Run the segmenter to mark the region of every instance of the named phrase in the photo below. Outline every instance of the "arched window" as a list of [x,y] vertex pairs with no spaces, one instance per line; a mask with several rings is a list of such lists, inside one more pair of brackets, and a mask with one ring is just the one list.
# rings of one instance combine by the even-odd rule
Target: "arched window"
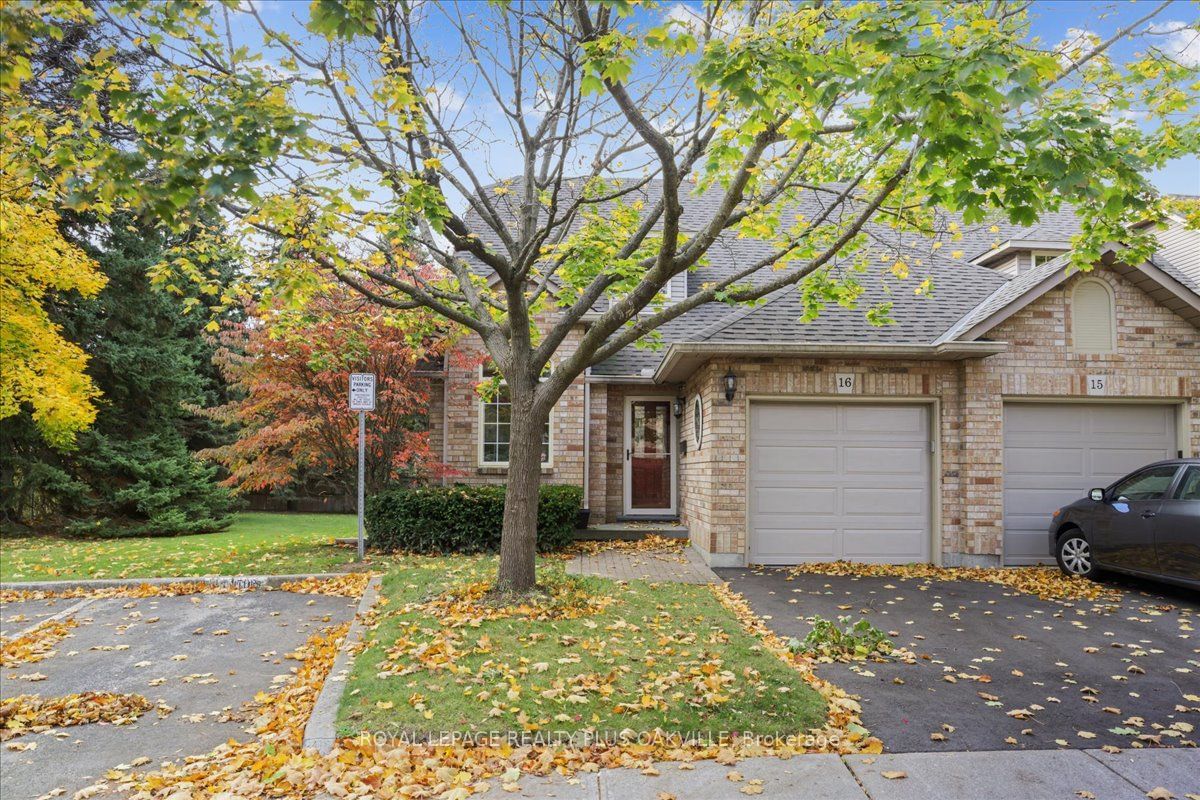
[[1072,294],[1071,318],[1072,322],[1072,349],[1080,353],[1109,353],[1116,349],[1115,303],[1111,288],[1103,281],[1093,277],[1077,282]]

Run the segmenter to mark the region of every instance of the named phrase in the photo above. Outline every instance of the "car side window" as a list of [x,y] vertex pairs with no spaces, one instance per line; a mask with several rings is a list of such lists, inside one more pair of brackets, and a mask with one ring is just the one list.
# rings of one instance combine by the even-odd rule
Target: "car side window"
[[1166,494],[1179,468],[1175,466],[1160,466],[1141,471],[1125,479],[1114,487],[1111,495],[1114,499],[1122,501],[1135,501],[1160,499]]
[[1175,497],[1180,500],[1200,500],[1200,467],[1188,467],[1177,491]]

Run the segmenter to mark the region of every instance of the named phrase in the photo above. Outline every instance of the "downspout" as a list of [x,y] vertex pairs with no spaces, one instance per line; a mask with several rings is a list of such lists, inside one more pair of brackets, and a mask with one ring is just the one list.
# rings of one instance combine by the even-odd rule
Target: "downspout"
[[[448,422],[449,412],[449,394],[450,372],[448,365],[444,371],[443,384],[443,418],[442,423],[443,431],[442,464],[448,466],[449,440],[449,426]],[[441,486],[447,486],[448,477],[443,469],[443,475],[441,479]]]
[[590,474],[590,383],[588,379],[591,373],[591,368],[587,367],[584,374],[583,391],[583,492],[582,510],[590,514],[590,482],[589,478]]

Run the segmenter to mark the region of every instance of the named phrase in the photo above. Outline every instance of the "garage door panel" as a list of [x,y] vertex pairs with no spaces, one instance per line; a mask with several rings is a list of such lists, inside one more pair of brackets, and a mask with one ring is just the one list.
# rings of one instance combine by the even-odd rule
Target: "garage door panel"
[[751,405],[749,538],[752,563],[783,564],[844,558],[868,561],[903,563],[929,560],[931,490],[928,407],[832,403],[806,404],[755,403]]
[[1092,432],[1105,433],[1121,437],[1164,436],[1173,428],[1173,417],[1167,408],[1160,406],[1147,406],[1125,405],[1123,406],[1097,406],[1091,409],[1088,416]]
[[1168,405],[1101,404],[1097,403],[1024,404],[1007,403],[1004,410],[1004,561],[1014,565],[1050,562],[1047,534],[1052,511],[1082,497],[1092,488],[1106,486],[1141,465],[1175,455],[1175,408]]
[[[1043,523],[1043,528],[1049,525],[1049,513],[1060,507],[1077,499],[1085,493],[1076,488],[1075,484],[1066,480],[1058,481],[1059,485],[1013,489],[1008,489],[1004,492],[1006,509],[1006,517],[1012,513],[1019,515],[1023,513],[1031,513],[1039,516]],[[1042,511],[1024,512],[1021,509],[1046,509],[1050,510],[1042,515]]]
[[890,438],[896,438],[896,434],[908,433],[913,434],[922,434],[926,429],[927,411],[920,407],[891,406],[847,405],[842,408],[844,432],[888,433]]
[[759,559],[758,563],[800,563],[796,559],[812,560],[825,557],[837,547],[838,530],[832,527],[804,529],[792,528],[767,528],[756,529]]
[[755,490],[755,507],[760,515],[779,514],[837,514],[838,494],[835,488],[760,487]]
[[[1017,529],[1010,532],[1006,529],[1005,533],[1006,545],[1005,564],[1009,566],[1026,566],[1049,563],[1053,562],[1053,556],[1048,552],[1049,544],[1046,531]],[[1012,552],[1007,547],[1011,537]]]
[[[1063,406],[1048,404],[1036,404],[1016,407],[1006,405],[1004,414],[1006,429],[1011,429],[1013,437],[1023,436],[1035,439],[1038,434],[1083,433],[1085,419],[1077,414],[1064,411]],[[1010,416],[1019,417],[1019,427],[1013,425],[1010,421]]]
[[1146,447],[1140,442],[1125,448],[1107,448],[1099,447],[1091,449],[1091,475],[1105,475],[1110,477],[1108,482],[1114,481],[1141,465],[1168,457],[1174,454],[1170,449],[1174,444],[1173,432],[1170,438],[1171,442],[1165,452],[1161,439],[1158,447]]
[[753,423],[755,432],[767,432],[776,431],[788,434],[805,431],[835,434],[838,430],[838,419],[836,407],[823,405],[811,405],[800,407],[795,405],[766,403],[756,406]]
[[920,552],[927,533],[923,528],[916,528],[883,530],[872,528],[859,529],[851,528],[845,529],[843,533],[843,554],[846,559],[879,563],[901,561],[906,558],[912,561],[911,553]]
[[837,448],[833,446],[805,446],[799,445],[785,446],[777,445],[760,445],[756,450],[756,468],[760,474],[773,473],[793,474],[798,473],[827,474],[837,469]]
[[1026,448],[1014,448],[1005,463],[1007,468],[1015,475],[1030,483],[1038,483],[1044,476],[1067,475],[1082,476],[1085,472],[1085,452],[1078,448],[1066,448],[1060,449],[1036,446]]
[[928,458],[927,445],[917,447],[907,446],[894,447],[880,446],[847,446],[843,447],[844,473],[864,475],[885,474],[902,474],[907,476],[919,473]]
[[847,488],[842,491],[844,513],[848,516],[860,516],[868,514],[897,517],[923,517],[928,511],[928,496],[921,488]]

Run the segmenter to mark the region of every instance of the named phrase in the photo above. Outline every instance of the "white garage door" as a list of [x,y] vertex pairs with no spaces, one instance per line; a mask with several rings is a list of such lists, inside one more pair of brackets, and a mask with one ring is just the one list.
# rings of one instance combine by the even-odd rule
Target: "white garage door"
[[764,564],[783,564],[842,559],[882,563],[924,562],[929,560],[931,487],[929,410],[927,406],[850,404],[764,403],[751,405],[749,512],[750,562]]
[[1047,534],[1051,512],[1085,495],[1090,488],[1105,486],[1143,464],[1176,455],[1175,407],[1164,405],[1006,403],[1004,413],[1004,563],[1018,565],[1051,561]]

